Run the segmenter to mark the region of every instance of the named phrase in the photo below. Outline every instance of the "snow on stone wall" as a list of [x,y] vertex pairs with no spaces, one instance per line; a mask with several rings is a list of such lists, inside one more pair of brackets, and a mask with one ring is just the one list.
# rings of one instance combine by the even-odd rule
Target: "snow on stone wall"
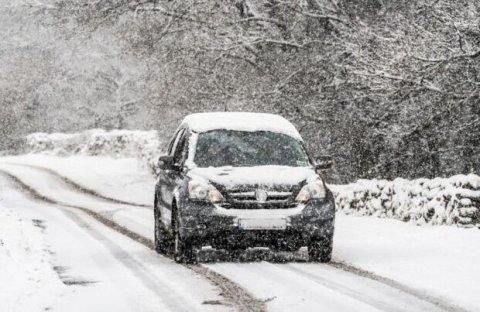
[[155,173],[157,169],[157,163],[158,157],[161,153],[161,144],[157,131],[141,131],[119,130],[107,131],[100,129],[94,129],[78,133],[73,133],[69,134],[61,133],[54,133],[50,134],[42,133],[34,133],[27,136],[26,141],[27,151],[33,153],[39,153],[60,156],[78,155],[124,157],[135,157],[141,160]]
[[456,225],[468,227],[480,226],[480,179],[478,175],[471,174],[469,175],[459,175],[448,178],[443,178],[408,180],[399,178],[392,181],[380,180],[360,180],[355,183],[344,185],[332,185],[331,188],[336,198],[337,209],[349,214],[370,215],[385,218],[393,218],[413,222],[417,224],[450,225]]

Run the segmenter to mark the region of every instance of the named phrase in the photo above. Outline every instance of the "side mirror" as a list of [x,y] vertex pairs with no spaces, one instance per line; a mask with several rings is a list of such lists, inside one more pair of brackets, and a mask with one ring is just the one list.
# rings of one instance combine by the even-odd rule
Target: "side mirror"
[[173,156],[163,155],[159,157],[158,165],[160,169],[165,170],[170,170],[174,169]]
[[318,171],[330,169],[333,167],[334,163],[334,161],[332,157],[330,156],[320,156],[316,158],[316,161],[315,170]]

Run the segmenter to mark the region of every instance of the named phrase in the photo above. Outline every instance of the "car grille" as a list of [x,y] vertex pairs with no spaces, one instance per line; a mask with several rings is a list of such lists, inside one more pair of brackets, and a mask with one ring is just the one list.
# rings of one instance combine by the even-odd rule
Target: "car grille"
[[257,209],[266,208],[273,209],[290,208],[296,206],[296,204],[293,199],[293,190],[285,191],[276,191],[266,190],[267,197],[265,201],[258,201],[256,197],[256,190],[230,190],[228,193],[228,200],[232,207],[238,209]]

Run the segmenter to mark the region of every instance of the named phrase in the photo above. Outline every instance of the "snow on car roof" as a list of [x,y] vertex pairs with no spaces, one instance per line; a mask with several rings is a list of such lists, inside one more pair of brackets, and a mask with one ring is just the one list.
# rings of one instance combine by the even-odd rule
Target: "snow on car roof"
[[195,132],[206,132],[212,130],[220,129],[252,132],[257,131],[267,131],[285,134],[300,140],[303,140],[296,128],[286,119],[278,115],[263,113],[229,112],[215,112],[211,113],[202,113],[192,114],[185,117],[181,125],[188,125],[191,130]]

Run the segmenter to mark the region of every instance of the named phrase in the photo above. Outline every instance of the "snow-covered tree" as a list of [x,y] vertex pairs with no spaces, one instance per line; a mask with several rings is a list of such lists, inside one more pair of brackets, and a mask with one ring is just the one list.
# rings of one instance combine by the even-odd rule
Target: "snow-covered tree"
[[[49,46],[54,70],[47,69],[29,99],[20,101],[27,108],[36,99],[40,107],[55,108],[45,116],[54,116],[55,129],[98,127],[155,127],[165,135],[170,134],[184,115],[195,111],[242,110],[280,113],[297,124],[314,154],[332,154],[337,160],[335,176],[342,181],[365,177],[409,177],[445,175],[478,171],[480,164],[480,27],[480,4],[474,0],[395,1],[391,0],[229,0],[225,1],[193,0],[117,0],[88,2],[71,0],[36,2],[28,11],[38,13],[36,22],[54,37],[39,47]],[[39,112],[33,124],[44,114]]]

